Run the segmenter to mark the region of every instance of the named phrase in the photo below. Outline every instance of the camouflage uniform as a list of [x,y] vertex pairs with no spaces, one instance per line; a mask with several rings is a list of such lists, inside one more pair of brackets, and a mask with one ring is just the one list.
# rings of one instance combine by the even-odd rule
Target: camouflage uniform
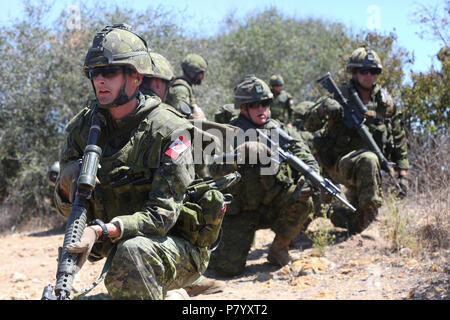
[[[191,283],[205,271],[209,259],[207,248],[192,244],[189,240],[171,232],[183,208],[183,202],[186,189],[194,178],[194,169],[191,148],[186,137],[192,134],[192,125],[172,108],[161,103],[160,99],[152,96],[145,96],[138,91],[138,104],[134,112],[120,119],[112,120],[107,109],[101,107],[95,100],[71,120],[66,128],[68,137],[60,155],[61,172],[71,162],[80,159],[86,146],[93,112],[96,112],[101,124],[101,134],[98,144],[103,150],[97,175],[99,181],[87,206],[87,221],[98,219],[120,225],[121,234],[119,238],[109,239],[95,243],[88,260],[95,261],[107,256],[115,243],[117,250],[105,280],[106,287],[112,299],[162,299],[168,290],[181,287]],[[119,39],[123,42],[134,41],[137,37],[125,29],[106,27],[94,40],[93,47],[97,45],[104,46],[104,50],[93,51],[95,54],[112,51],[112,63],[109,59],[107,64],[114,64],[114,54],[121,54],[120,64],[135,68],[133,58],[137,56],[132,51],[129,60],[123,59],[124,52],[118,51],[118,46],[111,46],[112,39]],[[70,203],[64,201],[60,193],[58,180],[55,192],[55,199],[59,212],[67,217],[70,211]],[[186,148],[178,154],[171,152],[176,138],[186,141]],[[102,62],[101,56],[92,58],[88,54],[84,65],[88,71],[93,61]],[[143,74],[150,74],[149,69],[137,71]]]
[[201,56],[194,54],[188,54],[183,61],[181,65],[183,70],[183,75],[174,79],[170,86],[166,103],[174,107],[188,118],[192,118],[192,114],[195,112],[195,108],[199,108],[196,101],[193,88],[193,85],[200,84],[196,78],[200,72],[206,73],[207,69],[207,62]]
[[[223,236],[218,248],[211,254],[210,267],[221,275],[232,276],[242,273],[245,266],[247,257],[256,231],[260,229],[271,228],[278,235],[290,240],[297,235],[302,225],[312,211],[313,207],[311,198],[300,199],[299,194],[301,187],[297,187],[296,183],[299,177],[297,173],[286,163],[282,163],[273,175],[262,175],[260,165],[242,165],[239,170],[242,176],[241,181],[223,193],[231,193],[234,197],[232,202],[227,209],[227,214],[223,221]],[[308,148],[297,134],[294,129],[287,129],[280,123],[274,120],[269,120],[264,126],[263,132],[276,126],[280,127],[295,138],[295,142],[291,144],[290,151],[318,172],[318,166]],[[256,128],[256,126],[241,114],[229,124],[241,129],[245,132]],[[228,169],[224,166],[211,166],[210,171],[213,175]]]
[[238,115],[238,112],[234,109],[234,105],[232,104],[226,104],[222,106],[218,108],[218,109],[214,115],[214,121],[218,123],[227,124]]
[[[380,166],[377,156],[367,149],[366,145],[355,129],[350,129],[340,120],[329,119],[323,115],[324,104],[339,104],[334,99],[323,99],[318,105],[308,112],[305,128],[310,131],[322,130],[321,135],[314,138],[314,146],[316,158],[333,180],[346,186],[348,190],[347,196],[349,200],[358,210],[355,215],[345,208],[336,207],[331,217],[332,222],[337,226],[347,228],[352,233],[362,232],[376,217],[378,210],[382,205]],[[366,105],[368,111],[365,124],[383,153],[388,159],[396,163],[397,169],[408,169],[409,165],[407,154],[406,134],[402,125],[400,114],[386,90],[376,84],[372,87],[370,100]],[[350,96],[350,89],[356,89],[356,81],[352,79],[340,88],[347,100]]]
[[[277,93],[272,89],[273,97],[273,102],[271,106],[271,118],[278,120],[286,124],[290,123],[293,119],[293,103],[294,103],[292,95],[285,90],[281,90],[281,92]],[[276,86],[284,86],[284,81],[280,75],[273,75],[270,79],[269,83],[271,87]]]
[[304,128],[305,116],[310,108],[314,107],[314,103],[309,101],[304,101],[299,104],[293,107],[293,111],[292,124],[299,134],[307,144],[311,151],[313,149],[313,134]]

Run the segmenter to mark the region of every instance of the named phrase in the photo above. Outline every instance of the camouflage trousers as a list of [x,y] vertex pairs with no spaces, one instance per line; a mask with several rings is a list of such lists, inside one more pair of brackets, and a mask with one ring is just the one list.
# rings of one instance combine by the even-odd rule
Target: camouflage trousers
[[209,267],[222,276],[234,276],[242,273],[245,267],[246,262],[256,231],[260,229],[271,229],[277,234],[292,239],[297,235],[309,215],[313,210],[313,203],[311,198],[302,201],[294,198],[292,194],[281,193],[267,206],[261,205],[258,210],[243,210],[236,214],[230,215],[226,214],[222,223],[222,228],[223,232],[220,244],[216,250],[212,252]]
[[379,207],[381,207],[383,202],[381,188],[381,181],[379,160],[375,154],[365,149],[359,149],[351,152],[342,157],[333,168],[327,168],[327,171],[333,180],[344,185],[347,189],[346,195],[348,199],[357,209],[357,213],[351,213],[348,209],[333,205],[334,211],[331,215],[331,220],[336,226],[348,228],[351,233],[362,232],[376,217]]
[[180,288],[190,284],[203,274],[208,264],[209,254],[206,249],[194,246],[188,241],[182,238],[170,235],[161,237],[146,237],[140,236],[125,240],[119,243],[110,268],[105,279],[105,285],[112,299],[126,299],[141,300],[145,299],[162,300],[168,290]]

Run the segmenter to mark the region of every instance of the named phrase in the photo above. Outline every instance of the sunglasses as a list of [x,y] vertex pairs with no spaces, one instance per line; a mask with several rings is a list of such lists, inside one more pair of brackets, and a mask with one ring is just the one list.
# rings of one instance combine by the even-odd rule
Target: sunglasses
[[108,66],[104,67],[98,67],[89,69],[88,74],[89,79],[94,79],[99,75],[101,74],[103,78],[112,78],[118,74],[122,71],[122,67],[120,66]]
[[358,72],[359,73],[362,75],[367,75],[369,73],[372,75],[376,75],[380,73],[379,70],[375,69],[359,69]]
[[267,107],[270,105],[271,101],[269,100],[261,100],[263,101],[259,101],[248,104],[248,107],[251,109],[255,109],[260,107],[258,106]]

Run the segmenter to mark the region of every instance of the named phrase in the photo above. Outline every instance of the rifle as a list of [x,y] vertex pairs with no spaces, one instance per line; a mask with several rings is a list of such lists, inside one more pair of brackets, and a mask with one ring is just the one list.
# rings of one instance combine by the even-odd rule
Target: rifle
[[92,120],[87,143],[81,163],[81,167],[77,182],[77,188],[74,201],[70,212],[66,226],[65,235],[62,248],[60,248],[60,252],[56,278],[55,295],[53,295],[53,286],[50,284],[45,287],[42,296],[42,300],[70,300],[70,294],[72,290],[72,285],[75,274],[76,265],[78,258],[78,254],[69,254],[66,248],[68,244],[80,241],[86,225],[87,214],[86,203],[91,196],[94,189],[99,162],[102,150],[97,144],[101,132],[100,123],[96,115],[96,108],[94,108],[92,114]]
[[[240,173],[236,171],[219,178],[214,179],[210,177],[198,180],[193,182],[187,189],[185,201],[197,202],[204,193],[209,190],[222,190],[227,188],[239,182],[241,177]],[[230,203],[232,199],[232,196],[228,194],[224,194],[226,200],[226,204]]]
[[285,161],[295,170],[304,175],[306,180],[314,187],[318,189],[321,189],[335,197],[353,212],[357,211],[351,204],[339,195],[340,189],[328,179],[323,177],[317,173],[304,162],[289,151],[288,148],[294,139],[282,130],[275,126],[274,128],[279,136],[279,143],[277,144],[259,129],[256,129],[259,135],[271,144],[271,152],[275,151],[281,160],[281,161]]
[[332,78],[329,71],[327,74],[317,80],[329,93],[333,94],[335,99],[341,104],[344,110],[344,116],[343,121],[346,126],[351,129],[355,128],[361,138],[362,138],[369,150],[375,153],[380,163],[381,168],[388,174],[399,192],[403,192],[403,191],[393,174],[393,164],[386,159],[370,133],[364,124],[365,120],[365,115],[368,110],[362,102],[354,88],[350,88],[350,101],[344,97],[342,93]]

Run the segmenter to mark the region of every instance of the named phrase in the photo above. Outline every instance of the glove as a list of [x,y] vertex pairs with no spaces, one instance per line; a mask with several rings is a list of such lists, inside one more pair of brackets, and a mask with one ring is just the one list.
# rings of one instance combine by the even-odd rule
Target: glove
[[256,164],[254,163],[249,163],[248,159],[261,159],[261,157],[266,155],[270,157],[271,156],[271,152],[270,148],[266,145],[260,142],[254,141],[247,141],[237,147],[236,152],[238,155],[238,159],[246,159],[246,163],[252,164]]
[[81,160],[77,160],[69,162],[65,165],[63,170],[61,173],[59,183],[59,189],[64,196],[67,201],[68,199],[70,203],[73,203],[77,186],[77,179],[79,174],[80,168]]
[[323,101],[322,106],[323,113],[327,115],[329,119],[338,119],[342,118],[343,114],[343,109],[341,105],[335,100],[330,98],[328,98]]
[[72,243],[68,244],[66,248],[68,253],[74,254],[78,254],[80,255],[77,261],[77,266],[80,270],[87,259],[91,251],[93,246],[98,238],[97,233],[93,227],[86,227],[81,238],[79,242]]
[[299,197],[298,197],[300,201],[305,202],[313,195],[313,190],[309,184],[306,181],[305,177],[302,175],[299,179],[297,183],[297,189],[300,190],[299,195]]

